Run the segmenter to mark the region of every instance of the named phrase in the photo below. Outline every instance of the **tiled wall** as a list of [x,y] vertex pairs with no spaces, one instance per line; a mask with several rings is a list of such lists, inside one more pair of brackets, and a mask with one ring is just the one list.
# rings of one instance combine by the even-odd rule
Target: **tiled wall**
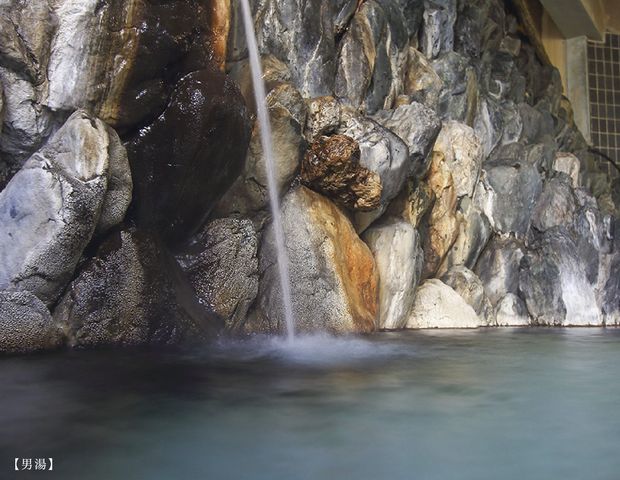
[[[613,159],[616,163],[620,165],[620,35],[607,34],[605,43],[588,42],[588,74],[591,126],[591,136],[593,146]],[[608,164],[603,166],[613,178],[618,177],[618,171]]]

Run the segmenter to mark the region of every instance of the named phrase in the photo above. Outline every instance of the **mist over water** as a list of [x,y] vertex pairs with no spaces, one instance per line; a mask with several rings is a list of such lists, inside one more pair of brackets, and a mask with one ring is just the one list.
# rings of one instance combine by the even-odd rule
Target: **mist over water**
[[263,75],[253,22],[252,12],[248,0],[240,0],[244,26],[249,55],[252,78],[261,142],[265,164],[273,228],[277,252],[277,264],[286,330],[286,337],[289,342],[293,340],[295,333],[288,259],[285,243],[284,231],[282,225],[278,189],[276,181],[276,166],[272,138],[272,133],[266,98],[266,93],[263,79]]

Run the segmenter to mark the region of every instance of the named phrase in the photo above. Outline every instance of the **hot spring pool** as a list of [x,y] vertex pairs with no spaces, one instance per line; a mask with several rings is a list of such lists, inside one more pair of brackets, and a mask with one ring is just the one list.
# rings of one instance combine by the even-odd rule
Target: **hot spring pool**
[[[293,345],[266,339],[219,344],[207,352],[137,352],[117,351],[71,352],[1,359],[0,432],[1,478],[115,479],[286,479],[555,480],[614,480],[620,478],[620,330],[586,329],[485,330],[384,333],[357,339],[337,339],[321,336],[305,338]],[[14,472],[14,458],[54,458],[53,472]]]

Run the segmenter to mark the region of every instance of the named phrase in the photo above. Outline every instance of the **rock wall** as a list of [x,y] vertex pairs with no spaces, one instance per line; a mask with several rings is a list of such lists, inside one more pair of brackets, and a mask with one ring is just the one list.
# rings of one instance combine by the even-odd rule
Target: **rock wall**
[[[334,313],[340,318],[340,330],[359,331],[333,298],[346,305],[356,298],[333,281],[325,288],[325,273],[367,260],[324,253],[333,238],[324,230],[334,221],[309,213],[308,201],[301,201],[296,180],[325,198],[313,204],[312,213],[320,206],[328,217],[335,206],[350,220],[360,238],[371,248],[378,276],[376,328],[465,327],[504,325],[613,325],[618,322],[617,261],[620,249],[615,238],[617,207],[611,200],[611,181],[592,170],[587,145],[574,124],[569,102],[563,97],[559,72],[539,59],[510,2],[498,0],[392,0],[283,2],[256,0],[253,9],[268,91],[296,91],[304,100],[300,131],[293,139],[273,111],[278,161],[288,171],[298,169],[299,177],[281,188],[286,218],[296,218],[295,226],[287,225],[294,295],[305,306],[297,312],[300,329],[334,329]],[[233,75],[247,68],[247,55],[237,9],[233,7],[227,66]],[[217,216],[225,217],[233,213],[250,218],[260,231],[267,217],[265,206],[254,203],[232,209],[217,209]],[[254,308],[260,318],[279,317],[277,300],[260,293]],[[276,278],[261,266],[259,292],[271,291]],[[249,321],[245,329],[252,331],[277,330],[277,323]],[[267,245],[259,249],[259,261],[273,266],[273,253]],[[302,142],[307,150],[303,160],[287,153]],[[351,244],[349,229],[340,239]],[[263,160],[255,157],[255,170],[259,170]],[[318,235],[324,242],[309,241]]]
[[62,0],[29,2],[8,0],[0,2],[0,127],[0,289],[3,312],[0,351],[21,352],[64,345],[77,346],[171,344],[211,337],[224,323],[215,310],[200,302],[190,279],[176,259],[195,243],[194,238],[219,200],[243,170],[251,129],[249,114],[239,88],[224,71],[231,4],[224,0],[157,1],[145,0],[82,1]]
[[[267,89],[291,268],[296,321],[301,331],[367,332],[379,329],[513,325],[614,325],[620,323],[620,231],[610,178],[593,170],[586,143],[573,123],[569,102],[563,97],[558,72],[538,59],[508,0],[255,0],[252,4]],[[219,333],[277,332],[282,326],[263,158],[256,124],[245,41],[237,3],[226,0],[84,0],[0,1],[0,281],[1,311],[0,351],[19,352],[62,346],[172,344],[208,338]]]

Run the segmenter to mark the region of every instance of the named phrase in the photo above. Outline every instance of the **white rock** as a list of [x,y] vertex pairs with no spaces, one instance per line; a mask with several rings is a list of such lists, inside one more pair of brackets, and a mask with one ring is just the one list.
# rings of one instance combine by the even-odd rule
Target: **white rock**
[[529,319],[526,306],[522,300],[514,294],[508,293],[499,301],[495,309],[497,325],[500,326],[529,326]]
[[579,184],[580,161],[575,155],[565,152],[558,152],[555,157],[553,164],[553,169],[556,171],[566,173],[572,180],[572,184],[573,188],[577,188]]
[[474,310],[458,293],[438,279],[430,279],[423,283],[417,290],[413,307],[407,322],[407,328],[475,328],[486,325],[484,321],[480,319]]
[[399,220],[394,220],[390,222],[370,227],[364,234],[363,239],[369,246],[374,256],[379,274],[379,329],[399,329],[405,327],[407,320],[407,313],[411,310],[415,294],[415,290],[420,279],[423,260],[423,254],[418,233],[410,223]]
[[435,143],[434,150],[443,153],[447,166],[453,174],[455,188],[457,197],[472,196],[480,175],[480,171],[483,157],[482,146],[480,140],[473,129],[465,124],[454,121],[446,121],[443,126]]

